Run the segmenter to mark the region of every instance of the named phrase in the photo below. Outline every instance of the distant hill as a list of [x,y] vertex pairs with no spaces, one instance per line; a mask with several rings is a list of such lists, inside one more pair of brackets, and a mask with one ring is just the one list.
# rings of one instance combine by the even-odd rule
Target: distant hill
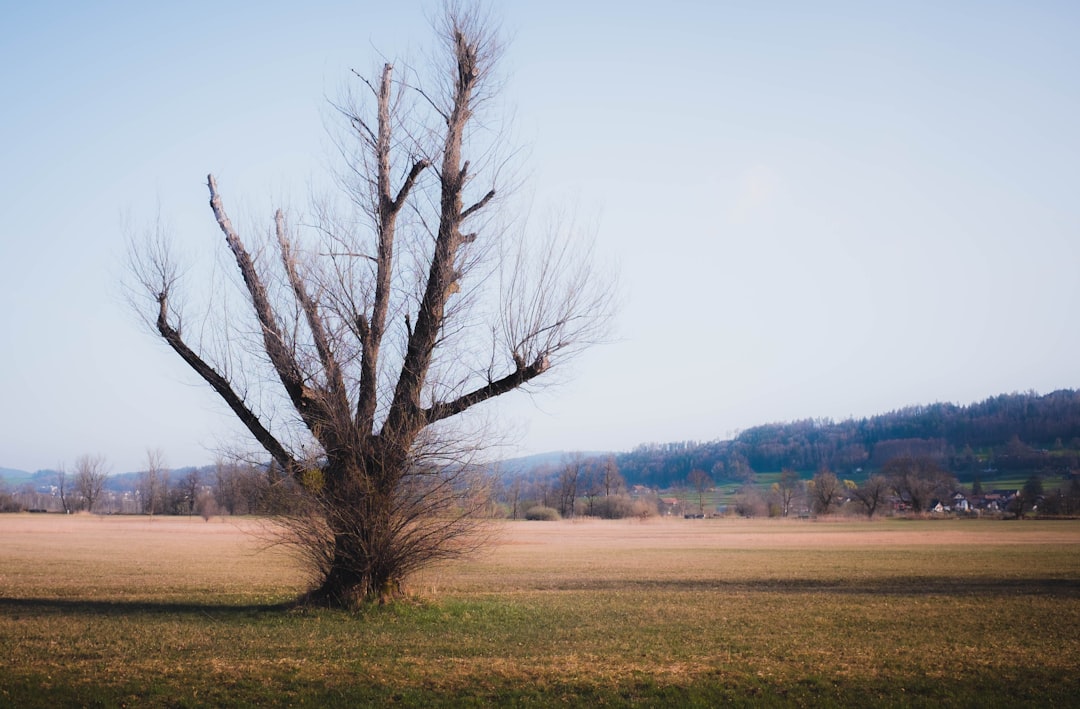
[[[0,467],[0,484],[5,485],[9,488],[15,488],[31,482],[38,489],[55,483],[57,472],[50,469],[40,470],[32,473],[21,470]],[[136,489],[141,472],[110,473],[106,478],[105,489],[117,492],[122,492]],[[197,468],[191,466],[171,470],[170,475],[178,478]],[[205,466],[199,469],[206,480],[213,471],[213,466]],[[74,476],[68,471],[69,478]]]
[[716,480],[739,480],[754,472],[774,472],[787,468],[809,473],[824,468],[857,479],[897,455],[930,456],[945,465],[963,481],[994,472],[1025,474],[1036,472],[1052,477],[1080,469],[1080,391],[1063,390],[1044,395],[1033,393],[999,395],[968,406],[947,403],[913,406],[876,416],[836,422],[825,418],[763,425],[748,429],[732,440],[646,444],[617,457],[619,468],[628,483],[665,487],[684,482],[692,469],[702,469]]
[[26,471],[0,467],[0,481],[1,481],[12,487],[23,484],[32,480],[33,475]]
[[618,454],[613,452],[601,451],[555,451],[509,459],[505,459],[498,462],[497,469],[502,475],[528,475],[540,469],[558,468],[564,464],[570,456],[580,456],[589,459]]

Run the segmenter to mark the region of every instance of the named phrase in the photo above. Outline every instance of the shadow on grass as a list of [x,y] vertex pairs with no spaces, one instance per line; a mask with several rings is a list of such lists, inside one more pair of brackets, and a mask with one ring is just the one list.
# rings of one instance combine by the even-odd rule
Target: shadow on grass
[[[907,576],[883,579],[809,579],[805,578],[741,580],[704,579],[664,579],[552,578],[531,588],[536,591],[599,592],[680,592],[806,594],[855,596],[859,595],[908,597],[931,596],[1080,598],[1080,580],[1064,578],[994,578],[990,577],[960,578]],[[218,619],[245,618],[266,614],[305,612],[313,609],[296,600],[277,603],[245,604],[46,598],[0,598],[0,613],[33,612],[83,613],[107,616],[194,616]]]
[[46,612],[79,613],[113,616],[133,615],[144,616],[209,616],[216,619],[248,617],[266,613],[277,613],[293,611],[298,607],[295,601],[272,604],[237,604],[108,600],[65,599],[59,598],[12,598],[0,597],[0,613],[27,612]]

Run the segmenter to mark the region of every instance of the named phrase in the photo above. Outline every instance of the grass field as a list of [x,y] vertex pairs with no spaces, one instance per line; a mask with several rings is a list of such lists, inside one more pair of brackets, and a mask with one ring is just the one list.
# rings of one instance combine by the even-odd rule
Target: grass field
[[261,550],[258,521],[3,514],[0,518],[0,706],[358,706],[391,704],[424,706],[547,705],[715,706],[719,704],[801,706],[1077,706],[1080,694],[1080,521],[917,521],[845,522],[710,520],[508,523],[499,526],[500,544],[476,559],[432,570],[413,581],[419,601],[352,613],[288,609],[283,605],[304,589],[305,579],[280,550]]

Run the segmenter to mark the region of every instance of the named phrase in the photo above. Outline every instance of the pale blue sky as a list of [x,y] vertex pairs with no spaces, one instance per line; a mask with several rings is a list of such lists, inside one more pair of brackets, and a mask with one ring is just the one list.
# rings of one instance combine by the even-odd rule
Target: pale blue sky
[[[1080,5],[1062,2],[593,3],[555,0],[500,8],[509,43],[504,97],[515,116],[538,206],[568,202],[596,224],[600,251],[619,261],[624,301],[615,342],[587,353],[564,386],[502,404],[501,415],[517,424],[522,453],[566,449],[629,449],[642,442],[726,438],[736,430],[769,421],[870,415],[918,402],[968,403],[1002,392],[1080,387],[1077,266],[1080,262],[1080,136]],[[140,468],[147,447],[161,447],[172,466],[207,463],[237,429],[209,389],[193,380],[177,357],[139,327],[116,288],[127,222],[139,228],[161,214],[190,249],[220,247],[203,181],[213,171],[229,203],[252,220],[269,219],[271,205],[302,205],[331,160],[324,129],[325,103],[356,69],[371,70],[386,56],[418,58],[429,41],[432,3],[315,2],[7,3],[0,5],[0,305],[0,466],[33,470],[71,462],[82,453],[103,453],[117,472]]]

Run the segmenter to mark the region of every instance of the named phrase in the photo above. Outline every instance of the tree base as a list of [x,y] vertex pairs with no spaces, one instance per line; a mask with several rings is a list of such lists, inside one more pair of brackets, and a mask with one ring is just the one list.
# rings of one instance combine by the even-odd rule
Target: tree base
[[386,605],[403,600],[408,597],[403,581],[392,579],[385,582],[377,589],[371,588],[366,584],[361,583],[347,584],[333,583],[330,577],[323,584],[301,596],[295,603],[300,607],[315,607],[348,610],[357,610],[374,605]]

